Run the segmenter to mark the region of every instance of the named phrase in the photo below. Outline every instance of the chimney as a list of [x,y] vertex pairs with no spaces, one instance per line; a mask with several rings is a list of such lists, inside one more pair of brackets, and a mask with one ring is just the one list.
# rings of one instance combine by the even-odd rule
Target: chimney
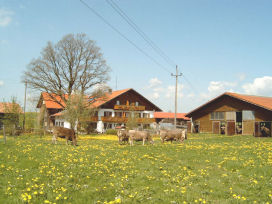
[[109,95],[110,94],[112,94],[112,89],[110,87],[108,90]]

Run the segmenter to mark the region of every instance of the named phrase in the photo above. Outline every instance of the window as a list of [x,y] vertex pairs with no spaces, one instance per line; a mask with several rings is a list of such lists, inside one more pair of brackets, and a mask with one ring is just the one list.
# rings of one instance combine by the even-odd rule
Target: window
[[115,117],[122,117],[122,112],[115,112]]
[[118,99],[116,102],[116,105],[120,105],[120,101]]
[[110,111],[104,111],[104,117],[111,117],[112,116],[112,112]]
[[150,118],[150,114],[148,113],[143,113],[143,118]]
[[211,115],[211,120],[224,120],[225,118],[225,112],[212,112]]
[[236,112],[226,112],[226,120],[233,121],[235,121],[236,117]]
[[135,106],[139,106],[139,102],[136,101],[135,104]]
[[255,120],[255,116],[253,111],[242,111],[242,116],[243,120]]
[[123,113],[125,114],[125,117],[129,117],[129,114],[131,113],[128,112]]
[[61,126],[64,127],[64,122],[61,122]]

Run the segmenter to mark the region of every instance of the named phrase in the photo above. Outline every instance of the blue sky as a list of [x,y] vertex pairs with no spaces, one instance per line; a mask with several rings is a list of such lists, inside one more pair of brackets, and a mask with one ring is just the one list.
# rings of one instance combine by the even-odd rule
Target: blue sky
[[[187,112],[197,107],[208,100],[226,91],[257,95],[272,96],[272,25],[272,1],[268,0],[255,1],[251,0],[172,0],[168,1],[156,0],[114,0],[130,17],[179,67],[184,76],[180,80],[178,112]],[[169,70],[168,72],[157,65],[141,53],[92,13],[78,0],[47,0],[25,1],[13,0],[5,1],[0,0],[0,95],[1,99],[9,100],[11,96],[16,96],[23,105],[24,85],[20,83],[23,72],[31,60],[38,57],[48,41],[57,42],[65,35],[71,33],[86,33],[90,39],[95,40],[112,70],[111,79],[108,84],[115,90],[117,76],[117,89],[133,88],[165,111],[174,111],[174,89],[175,81],[170,72],[175,72],[175,67],[168,64],[155,52],[144,41],[104,0],[84,0],[128,38]],[[34,94],[29,92],[28,97]]]

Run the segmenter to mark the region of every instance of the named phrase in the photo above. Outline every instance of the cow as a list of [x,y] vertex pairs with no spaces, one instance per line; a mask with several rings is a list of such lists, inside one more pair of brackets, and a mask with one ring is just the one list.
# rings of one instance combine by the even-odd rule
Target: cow
[[68,146],[68,140],[71,141],[74,146],[78,145],[77,144],[76,135],[74,130],[72,129],[62,127],[58,127],[56,125],[53,129],[52,143],[56,144],[57,142],[57,137],[61,138],[65,138],[66,139],[66,143]]
[[261,129],[262,136],[269,137],[270,136],[270,132],[269,128],[268,128],[263,125],[262,127],[261,125],[260,131]]
[[143,146],[145,143],[145,141],[149,141],[152,144],[154,144],[154,142],[152,138],[152,137],[149,132],[145,131],[131,130],[129,130],[129,141],[131,146],[132,146],[134,141],[143,141]]
[[160,130],[160,134],[161,142],[164,143],[164,141],[171,141],[171,144],[174,140],[175,141],[183,142],[185,138],[186,140],[187,138],[187,130],[183,129],[176,129],[172,130]]
[[123,141],[123,143],[128,143],[129,141],[129,135],[128,131],[124,129],[121,129],[117,131],[118,141],[119,139],[119,143],[120,145]]

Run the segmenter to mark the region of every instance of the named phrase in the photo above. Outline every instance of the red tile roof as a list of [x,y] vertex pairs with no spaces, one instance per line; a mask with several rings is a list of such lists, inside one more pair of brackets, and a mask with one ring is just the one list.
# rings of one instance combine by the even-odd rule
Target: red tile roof
[[[0,113],[6,113],[6,109],[5,111],[6,107],[8,109],[12,109],[13,103],[4,102],[0,102]],[[18,108],[19,112],[22,113],[23,113],[23,112],[19,104],[15,103],[15,106],[18,106],[14,108],[18,109],[16,108]]]
[[[107,93],[105,96],[100,98],[94,99],[90,106],[93,108],[96,108],[117,97],[122,94],[132,89],[130,88],[128,89],[121,90],[110,92],[112,93]],[[63,109],[63,107],[59,104],[51,99],[51,98],[48,93],[44,92],[43,92],[40,100],[43,100],[47,109]],[[60,97],[60,96],[55,95],[57,96],[55,96],[58,101],[61,102],[62,105],[65,106],[65,104]],[[86,97],[88,101],[89,99],[90,101],[91,97]],[[66,98],[68,98],[68,95],[65,95]],[[38,105],[37,107],[39,108],[40,106]],[[41,103],[42,101],[38,102]]]
[[[175,117],[175,113],[165,112],[155,112],[154,114],[154,118],[173,118]],[[191,119],[185,116],[187,114],[185,113],[177,113],[177,119],[189,120]]]
[[249,95],[238,94],[236,93],[226,92],[225,95],[228,95],[241,100],[252,104],[258,106],[262,107],[269,110],[272,110],[272,97],[255,96]]
[[[42,99],[44,102],[47,109],[63,109],[63,107],[52,99],[49,94],[50,93],[43,92],[42,95]],[[65,106],[65,104],[62,100],[60,96],[56,95],[53,94],[53,95],[56,99],[58,101],[64,106]],[[68,95],[65,95],[65,98],[68,98]]]
[[187,117],[191,117],[193,113],[203,108],[207,105],[224,96],[229,96],[245,102],[248,103],[252,104],[256,106],[261,107],[268,110],[272,111],[272,97],[257,96],[251,95],[240,94],[231,92],[226,92],[211,100],[197,108],[190,112],[186,114]]
[[130,88],[128,89],[126,89],[114,91],[110,93],[108,93],[104,96],[106,97],[96,99],[92,104],[91,102],[91,106],[95,108],[99,107],[109,101],[115,98],[128,91],[132,89]]

